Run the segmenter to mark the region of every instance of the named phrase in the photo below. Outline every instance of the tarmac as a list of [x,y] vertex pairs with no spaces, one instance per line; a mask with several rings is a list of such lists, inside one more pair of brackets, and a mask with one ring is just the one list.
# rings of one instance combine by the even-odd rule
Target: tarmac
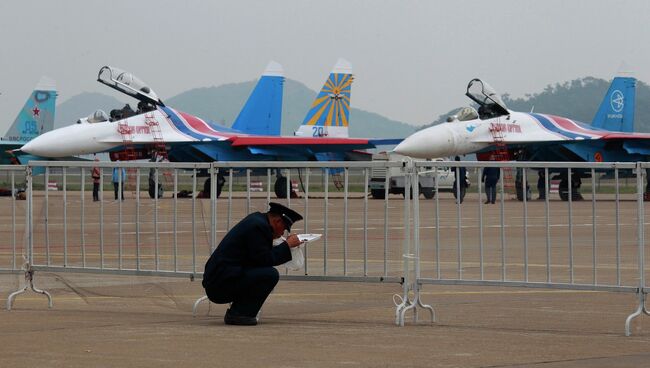
[[[250,327],[229,326],[222,323],[226,305],[201,303],[196,317],[192,316],[192,304],[204,294],[199,281],[180,278],[36,272],[35,285],[52,293],[54,306],[48,310],[46,297],[31,292],[17,296],[12,311],[0,310],[0,347],[2,367],[184,367],[205,366],[230,367],[525,367],[650,367],[650,318],[641,316],[632,323],[632,336],[624,337],[624,321],[638,303],[634,294],[550,289],[423,285],[423,302],[434,307],[437,320],[432,324],[426,311],[420,312],[417,323],[409,313],[405,327],[396,327],[394,295],[403,292],[400,284],[282,280],[264,306],[259,326]],[[23,285],[23,274],[0,274],[0,292],[5,303],[8,294]],[[590,234],[588,227],[576,229],[576,238]],[[634,208],[635,201],[624,205]]]
[[[395,367],[646,367],[650,358],[650,320],[641,318],[635,321],[632,337],[624,337],[623,322],[632,311],[635,299],[631,294],[528,289],[425,286],[424,301],[435,308],[437,321],[431,324],[426,313],[420,313],[420,322],[414,323],[410,317],[404,327],[395,326],[392,294],[401,292],[398,285],[388,284],[281,281],[263,308],[260,325],[252,327],[229,326],[222,323],[226,306],[202,303],[196,318],[191,315],[192,303],[203,294],[198,281],[115,276],[100,282],[95,274],[40,274],[36,285],[47,285],[54,299],[54,307],[48,310],[45,296],[32,293],[19,295],[12,311],[0,311],[2,367],[181,367],[204,366],[231,367]],[[19,275],[2,275],[3,295],[18,284]]]

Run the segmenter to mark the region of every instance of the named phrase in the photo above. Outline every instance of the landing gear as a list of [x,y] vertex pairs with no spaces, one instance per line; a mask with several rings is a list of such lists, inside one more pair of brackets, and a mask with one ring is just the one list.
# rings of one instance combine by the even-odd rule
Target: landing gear
[[[274,185],[274,191],[277,198],[282,199],[287,198],[287,178],[278,173],[277,178]],[[299,198],[293,187],[290,187],[290,194],[291,198]]]
[[[571,181],[571,201],[580,201],[584,199],[579,190],[581,185],[581,181],[580,177],[576,176],[572,176]],[[568,183],[568,179],[566,177],[562,177],[559,186],[559,194],[562,201],[568,201],[569,197]]]
[[[217,186],[216,190],[217,198],[219,198],[222,192],[223,187],[225,183],[225,179],[223,175],[224,174],[218,173],[217,176]],[[211,194],[211,179],[210,177],[205,180],[202,193],[203,193],[203,198],[210,198]]]
[[433,199],[435,196],[435,189],[433,188],[423,188],[421,185],[420,187],[420,191],[426,199]]
[[385,190],[383,189],[371,189],[371,194],[374,199],[385,199]]

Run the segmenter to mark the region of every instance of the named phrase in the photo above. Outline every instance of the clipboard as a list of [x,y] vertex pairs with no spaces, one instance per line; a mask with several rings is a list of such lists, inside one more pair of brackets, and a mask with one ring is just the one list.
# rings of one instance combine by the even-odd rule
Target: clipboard
[[318,240],[319,239],[322,237],[322,234],[297,234],[298,237],[301,242],[306,243]]

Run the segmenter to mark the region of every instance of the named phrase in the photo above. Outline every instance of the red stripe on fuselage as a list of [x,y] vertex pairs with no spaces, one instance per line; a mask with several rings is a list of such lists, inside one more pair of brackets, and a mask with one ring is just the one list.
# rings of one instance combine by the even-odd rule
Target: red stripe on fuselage
[[233,137],[233,134],[226,133],[215,130],[211,127],[206,122],[199,118],[189,114],[177,111],[176,111],[179,116],[185,121],[190,128],[201,134],[202,134],[218,138],[229,138]]
[[574,133],[590,135],[594,135],[598,137],[602,137],[605,133],[592,130],[586,129],[580,126],[571,120],[566,118],[550,115],[546,115],[551,121],[561,128],[569,131]]

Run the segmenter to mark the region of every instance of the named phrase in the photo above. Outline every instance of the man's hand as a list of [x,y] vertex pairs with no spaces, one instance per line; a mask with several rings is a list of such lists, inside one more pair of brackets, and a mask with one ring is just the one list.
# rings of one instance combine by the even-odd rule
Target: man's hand
[[299,238],[297,234],[290,234],[286,239],[286,241],[289,247],[292,248],[301,245],[302,243]]

